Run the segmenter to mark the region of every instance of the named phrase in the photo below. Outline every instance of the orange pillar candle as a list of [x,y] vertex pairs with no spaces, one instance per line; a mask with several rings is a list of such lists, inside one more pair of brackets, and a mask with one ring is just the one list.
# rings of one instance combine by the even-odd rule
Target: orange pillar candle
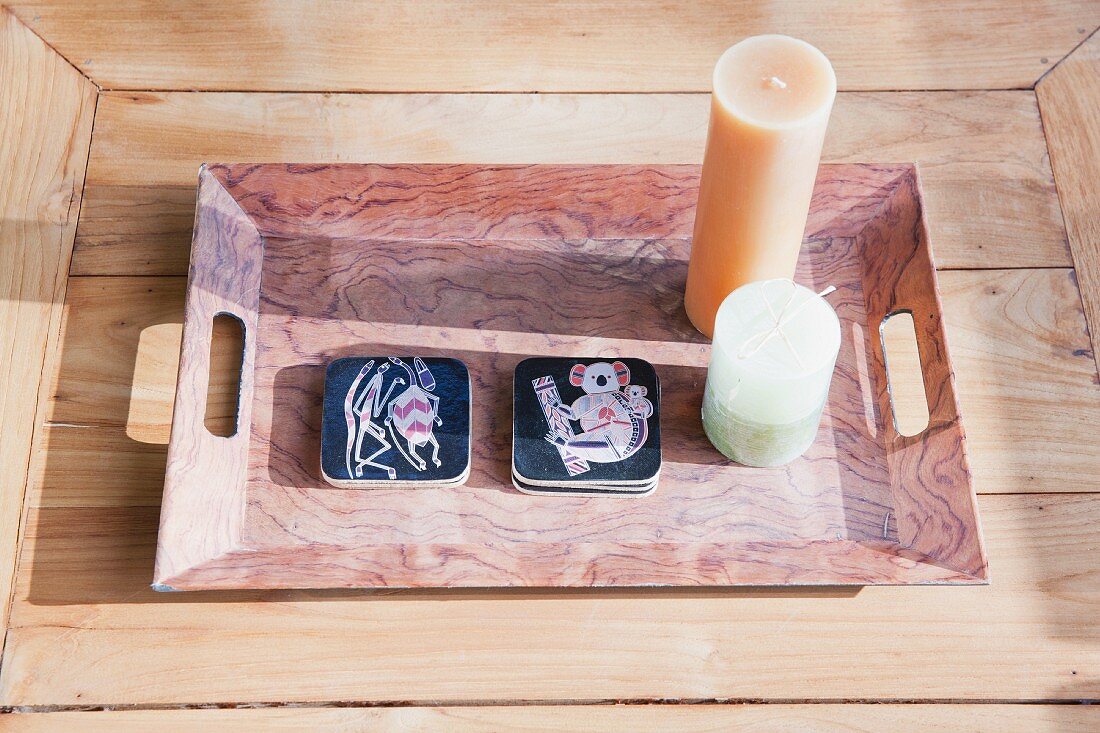
[[828,119],[836,93],[836,76],[825,54],[804,41],[779,34],[750,37],[727,49],[715,66],[709,127],[701,179],[685,298],[686,313],[699,331],[711,337],[718,308],[728,294],[746,283],[762,280],[793,277],[805,227]]

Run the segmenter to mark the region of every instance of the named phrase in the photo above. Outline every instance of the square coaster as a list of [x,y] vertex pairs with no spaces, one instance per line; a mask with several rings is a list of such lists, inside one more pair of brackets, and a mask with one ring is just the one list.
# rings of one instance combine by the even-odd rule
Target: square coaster
[[597,497],[611,496],[630,497],[644,496],[653,492],[657,485],[657,479],[650,483],[636,486],[617,486],[612,488],[595,485],[557,485],[551,486],[530,484],[512,473],[512,482],[516,489],[523,493],[535,495],[566,496]]
[[449,357],[345,357],[329,363],[326,373],[321,436],[321,469],[326,482],[341,488],[382,488],[402,484],[439,486],[461,484],[469,476],[471,448],[470,441],[471,404],[469,371],[463,362]]
[[659,418],[660,386],[653,366],[642,359],[556,358],[538,357],[521,361],[515,369],[513,428],[513,472],[516,485],[523,491],[553,493],[552,488],[600,488],[602,493],[634,493],[651,491],[661,468],[660,422]]

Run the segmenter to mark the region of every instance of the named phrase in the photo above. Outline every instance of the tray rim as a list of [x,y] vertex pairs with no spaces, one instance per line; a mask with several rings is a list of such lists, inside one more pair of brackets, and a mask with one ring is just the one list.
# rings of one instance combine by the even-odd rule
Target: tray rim
[[[352,584],[282,582],[240,584],[222,565],[244,555],[258,562],[257,548],[246,548],[242,541],[246,487],[244,482],[246,466],[232,456],[243,440],[246,465],[253,393],[244,375],[254,369],[256,328],[264,237],[282,235],[278,229],[287,222],[257,222],[247,205],[231,193],[226,183],[235,169],[251,170],[263,166],[306,169],[351,167],[390,170],[406,168],[440,169],[612,168],[639,171],[697,171],[699,166],[562,165],[487,165],[317,164],[205,164],[201,167],[180,368],[153,587],[158,590],[225,588],[446,587],[511,587],[509,583]],[[206,368],[202,354],[187,352],[188,337],[201,339],[210,319],[193,315],[197,312],[228,313],[245,323],[245,349],[238,420],[242,428],[230,439],[198,434],[197,443],[183,445],[182,436],[195,433],[193,421],[179,406],[194,398],[205,408]],[[806,577],[793,582],[665,583],[648,582],[517,584],[526,587],[706,587],[855,585],[988,584],[988,567],[974,490],[965,453],[965,439],[954,391],[954,375],[949,371],[946,377],[948,397],[961,436],[961,460],[966,472],[966,493],[972,513],[978,563],[972,571],[945,570],[938,578],[905,580],[900,567],[894,569],[895,577],[867,575],[856,580],[839,576]],[[879,202],[871,207],[852,236],[857,238],[880,217],[883,209],[900,188],[910,187],[918,210],[914,234],[931,257],[917,165],[836,164],[830,168],[850,167],[884,172],[894,177]],[[217,256],[239,276],[233,297],[192,285],[201,284],[203,258]],[[195,487],[194,475],[185,465],[198,451],[206,452],[213,463],[225,469],[226,483]],[[903,564],[939,566],[920,551],[905,561],[905,546],[891,543],[889,552]],[[868,548],[867,541],[830,540],[801,543],[839,546],[844,541]],[[192,485],[191,491],[181,487],[189,481],[172,481],[182,466]],[[224,237],[226,226],[231,230],[233,244],[226,260]],[[203,395],[188,390],[200,372]],[[345,546],[313,544],[309,549],[351,550]],[[179,519],[199,515],[198,526]],[[941,312],[938,289],[934,289],[936,311]],[[938,345],[948,363],[945,340]],[[267,547],[259,552],[277,552],[281,548]],[[252,278],[255,288],[242,287]]]

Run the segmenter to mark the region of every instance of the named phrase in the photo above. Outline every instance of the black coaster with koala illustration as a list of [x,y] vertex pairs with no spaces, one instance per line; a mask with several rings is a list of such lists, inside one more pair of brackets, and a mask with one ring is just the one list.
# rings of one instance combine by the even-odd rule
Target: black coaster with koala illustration
[[321,470],[326,482],[341,488],[391,488],[402,485],[429,486],[455,486],[465,481],[470,471],[470,429],[471,411],[469,371],[461,361],[448,358],[374,356],[341,358],[330,363],[326,372],[321,438]]
[[515,369],[513,421],[513,484],[524,493],[603,496],[610,495],[645,495],[656,487],[661,465],[660,425],[659,418],[660,386],[654,367],[642,359],[555,358],[530,358],[519,363]]

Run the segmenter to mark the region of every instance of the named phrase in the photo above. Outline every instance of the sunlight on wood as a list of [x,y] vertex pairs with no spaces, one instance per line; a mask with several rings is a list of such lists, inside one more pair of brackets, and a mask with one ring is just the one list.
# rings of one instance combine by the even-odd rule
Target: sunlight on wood
[[221,313],[214,317],[210,348],[210,367],[204,423],[207,430],[217,437],[229,437],[237,433],[238,426],[238,402],[240,390],[240,376],[244,347],[244,327],[239,319],[229,314]]
[[182,324],[177,322],[152,324],[142,329],[138,338],[126,425],[126,436],[136,441],[151,444],[167,444],[169,435],[168,427],[171,422],[176,373],[182,333]]
[[881,328],[883,347],[886,356],[887,374],[895,427],[902,436],[912,436],[921,433],[929,425],[929,414],[918,347],[915,335],[914,319],[910,312],[895,313],[883,321]]

